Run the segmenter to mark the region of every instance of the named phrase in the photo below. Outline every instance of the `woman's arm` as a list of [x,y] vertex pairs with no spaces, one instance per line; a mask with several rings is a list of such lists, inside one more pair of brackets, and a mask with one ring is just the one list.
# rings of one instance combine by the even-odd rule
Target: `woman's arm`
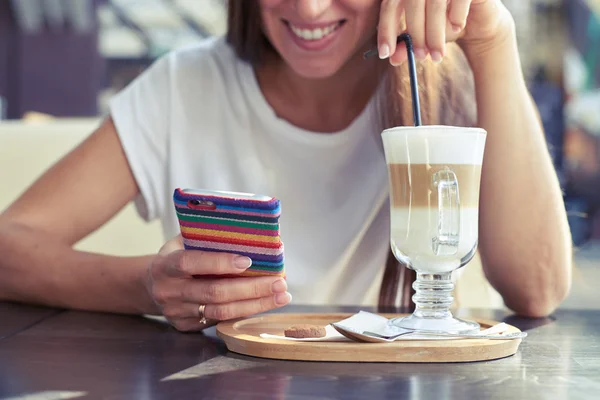
[[60,307],[128,313],[152,313],[157,311],[144,283],[151,256],[126,258],[87,253],[73,250],[72,245],[105,223],[138,194],[138,189],[111,119],[107,119],[96,132],[48,171],[0,216],[0,299],[44,304]]
[[478,125],[488,131],[482,175],[480,207],[480,249],[485,275],[502,296],[507,306],[519,314],[535,317],[545,316],[553,311],[567,295],[571,284],[572,254],[571,237],[559,183],[551,160],[538,114],[526,87],[517,50],[513,20],[509,17],[510,22],[502,35],[497,35],[493,41],[463,47],[474,73],[478,114]]
[[458,41],[464,52],[474,73],[478,118],[478,125],[488,132],[481,183],[479,248],[487,278],[503,297],[507,306],[522,315],[544,316],[553,311],[566,296],[571,284],[572,245],[560,188],[547,147],[543,130],[533,102],[524,82],[517,48],[514,21],[508,10],[500,0],[404,1],[382,0],[378,32],[378,46],[381,59],[389,57],[392,64],[397,65],[406,60],[406,49],[396,45],[400,15],[406,15],[406,27],[412,38],[416,57],[423,60],[429,52],[433,61],[441,62],[446,52],[446,42]]
[[[243,317],[283,306],[291,301],[285,281],[279,277],[264,276],[241,279],[232,278],[214,279],[215,274],[239,274],[251,265],[250,258],[219,252],[183,251],[183,244],[176,238],[166,243],[158,254],[138,257],[119,257],[75,251],[72,245],[105,223],[137,195],[139,189],[112,121],[108,119],[93,135],[49,170],[8,209],[0,217],[0,299],[84,310],[136,314],[162,314],[177,330],[192,331],[204,329],[214,321]],[[207,324],[200,319],[199,304],[204,305],[204,316],[211,322]]]

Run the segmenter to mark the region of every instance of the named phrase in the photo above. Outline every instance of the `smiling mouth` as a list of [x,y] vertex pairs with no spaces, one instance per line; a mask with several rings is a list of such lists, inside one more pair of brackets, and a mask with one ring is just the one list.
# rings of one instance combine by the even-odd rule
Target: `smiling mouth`
[[322,26],[317,28],[309,29],[300,27],[295,25],[287,20],[282,20],[290,29],[293,34],[300,39],[308,41],[315,41],[323,39],[329,36],[342,26],[347,20],[341,20],[331,24]]

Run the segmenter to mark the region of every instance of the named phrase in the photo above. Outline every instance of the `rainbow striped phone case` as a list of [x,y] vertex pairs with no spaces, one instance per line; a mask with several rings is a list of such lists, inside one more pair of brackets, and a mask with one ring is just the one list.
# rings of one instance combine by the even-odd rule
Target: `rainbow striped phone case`
[[280,238],[279,216],[281,212],[280,201],[272,197],[241,193],[202,190],[182,189],[178,188],[174,192],[173,199],[185,249],[217,252],[225,252],[247,256],[252,260],[252,266],[237,276],[280,276],[285,277],[283,244]]

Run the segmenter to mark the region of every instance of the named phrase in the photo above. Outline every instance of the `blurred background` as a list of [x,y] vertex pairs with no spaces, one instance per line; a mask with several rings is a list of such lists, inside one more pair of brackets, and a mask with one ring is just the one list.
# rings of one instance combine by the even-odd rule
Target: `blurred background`
[[[112,95],[125,86],[158,57],[165,53],[213,35],[222,35],[226,29],[226,0],[0,0],[0,211],[25,189],[40,173],[88,135],[97,125]],[[575,287],[565,307],[598,307],[600,299],[592,284],[600,274],[600,0],[503,0],[515,17],[524,73],[543,120],[548,143],[563,189],[576,252]],[[157,223],[145,224],[140,221],[132,207],[128,207],[105,227],[78,245],[83,249],[125,255],[155,252],[163,242]],[[131,235],[132,230],[143,230],[144,235]]]

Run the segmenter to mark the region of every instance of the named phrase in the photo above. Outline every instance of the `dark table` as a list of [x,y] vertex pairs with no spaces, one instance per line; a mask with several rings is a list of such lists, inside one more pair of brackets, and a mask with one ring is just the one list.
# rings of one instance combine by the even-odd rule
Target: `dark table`
[[[446,364],[321,363],[271,360],[248,357],[228,352],[211,327],[206,334],[180,334],[163,322],[147,318],[67,311],[45,310],[48,314],[32,323],[30,319],[17,332],[13,323],[8,331],[14,332],[0,340],[0,399],[37,395],[30,398],[149,399],[207,398],[214,399],[409,399],[596,399],[600,398],[600,311],[559,310],[549,318],[534,320],[518,318],[499,312],[470,310],[469,314],[484,318],[506,321],[530,333],[515,356],[488,362]],[[0,326],[32,313],[32,308],[0,302]],[[289,306],[285,312],[355,312],[357,308],[324,308]]]
[[42,321],[44,319],[55,315],[60,311],[51,309],[24,305],[20,305],[0,302],[0,340],[5,339],[29,328]]

